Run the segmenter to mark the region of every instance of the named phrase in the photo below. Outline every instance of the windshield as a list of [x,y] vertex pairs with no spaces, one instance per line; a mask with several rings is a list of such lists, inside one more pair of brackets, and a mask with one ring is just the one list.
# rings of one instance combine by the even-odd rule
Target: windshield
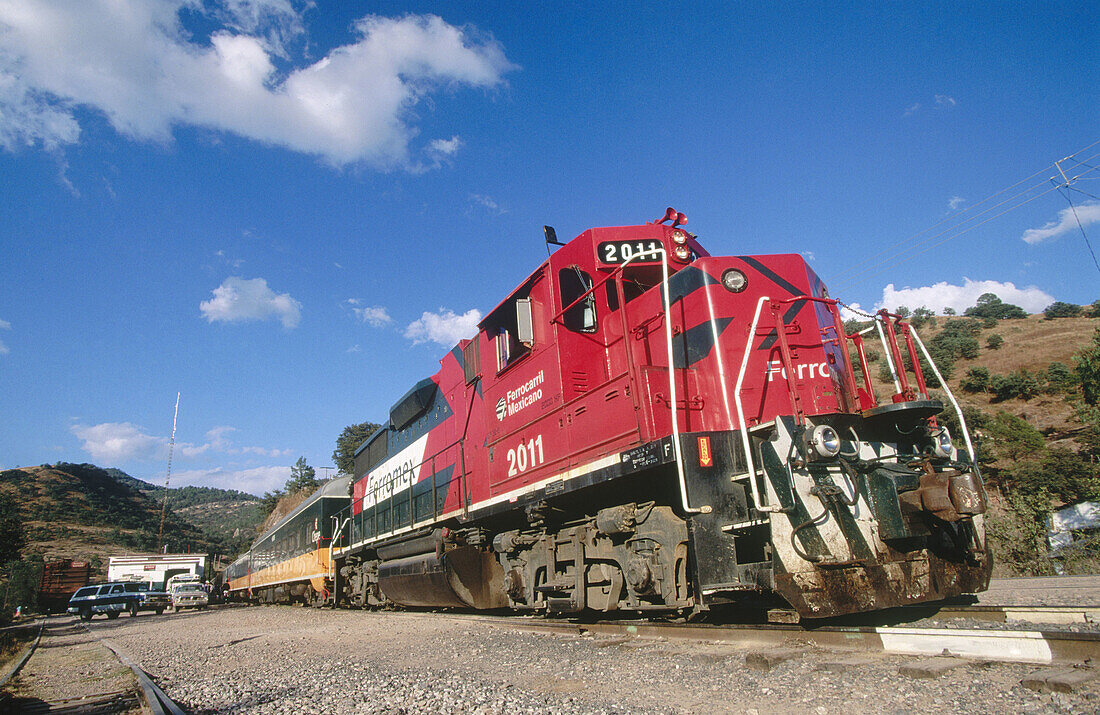
[[175,587],[176,592],[205,592],[201,585],[197,584],[186,584]]
[[86,587],[80,589],[74,594],[73,598],[90,596],[94,594],[98,591],[98,587]]

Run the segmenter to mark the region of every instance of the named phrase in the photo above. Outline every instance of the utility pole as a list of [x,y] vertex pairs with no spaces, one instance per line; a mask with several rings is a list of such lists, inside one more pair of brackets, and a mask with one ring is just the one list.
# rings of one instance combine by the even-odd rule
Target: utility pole
[[176,400],[169,451],[165,484],[165,489],[160,516],[160,524],[158,533],[157,552],[160,553],[162,549],[163,531],[171,469],[172,459],[174,448],[174,442],[176,431],[180,394],[178,391]]

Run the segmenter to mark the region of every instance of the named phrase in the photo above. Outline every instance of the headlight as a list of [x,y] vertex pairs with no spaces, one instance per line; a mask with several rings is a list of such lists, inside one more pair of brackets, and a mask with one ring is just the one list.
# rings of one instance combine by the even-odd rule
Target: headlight
[[721,278],[723,286],[729,291],[737,293],[743,291],[747,285],[747,279],[744,273],[736,269],[728,269],[723,273]]
[[686,244],[687,240],[687,234],[683,231],[678,229],[671,232],[671,238],[674,244],[681,246]]
[[953,449],[952,439],[949,431],[946,427],[942,427],[939,432],[933,436],[933,449],[936,456],[946,458],[951,456]]
[[677,245],[673,250],[674,257],[681,261],[685,261],[689,260],[690,256],[690,250],[684,245]]
[[811,437],[811,442],[815,450],[821,457],[830,458],[838,455],[840,451],[840,440],[838,434],[831,426],[825,425],[819,425],[814,428]]

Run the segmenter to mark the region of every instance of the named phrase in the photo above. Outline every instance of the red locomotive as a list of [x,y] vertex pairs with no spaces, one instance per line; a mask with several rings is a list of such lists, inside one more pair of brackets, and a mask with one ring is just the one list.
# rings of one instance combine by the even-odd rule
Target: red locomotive
[[387,422],[357,450],[350,506],[333,523],[331,588],[338,602],[355,605],[497,608],[558,612],[630,610],[695,612],[750,595],[779,596],[803,617],[821,617],[939,599],[984,590],[992,571],[982,521],[986,498],[961,419],[967,452],[959,451],[935,416],[944,406],[929,396],[920,365],[920,338],[899,318],[881,311],[874,322],[894,384],[892,399],[877,400],[860,334],[846,335],[837,305],[801,255],[711,256],[683,226],[687,219],[670,208],[663,219],[645,225],[591,229],[564,245],[547,229],[547,243],[561,246],[480,322],[477,336],[463,341],[442,359],[440,372],[418,383],[391,408]]

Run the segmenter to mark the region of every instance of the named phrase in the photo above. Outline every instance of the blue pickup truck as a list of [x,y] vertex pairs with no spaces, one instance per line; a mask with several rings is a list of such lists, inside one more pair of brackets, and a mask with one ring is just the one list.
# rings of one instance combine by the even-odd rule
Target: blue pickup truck
[[167,593],[150,590],[149,585],[143,582],[113,582],[83,587],[74,594],[69,603],[68,612],[79,616],[81,620],[87,621],[97,614],[105,614],[108,619],[116,619],[121,612],[127,612],[132,616],[136,616],[140,610],[154,610],[159,616],[170,604],[170,598]]

